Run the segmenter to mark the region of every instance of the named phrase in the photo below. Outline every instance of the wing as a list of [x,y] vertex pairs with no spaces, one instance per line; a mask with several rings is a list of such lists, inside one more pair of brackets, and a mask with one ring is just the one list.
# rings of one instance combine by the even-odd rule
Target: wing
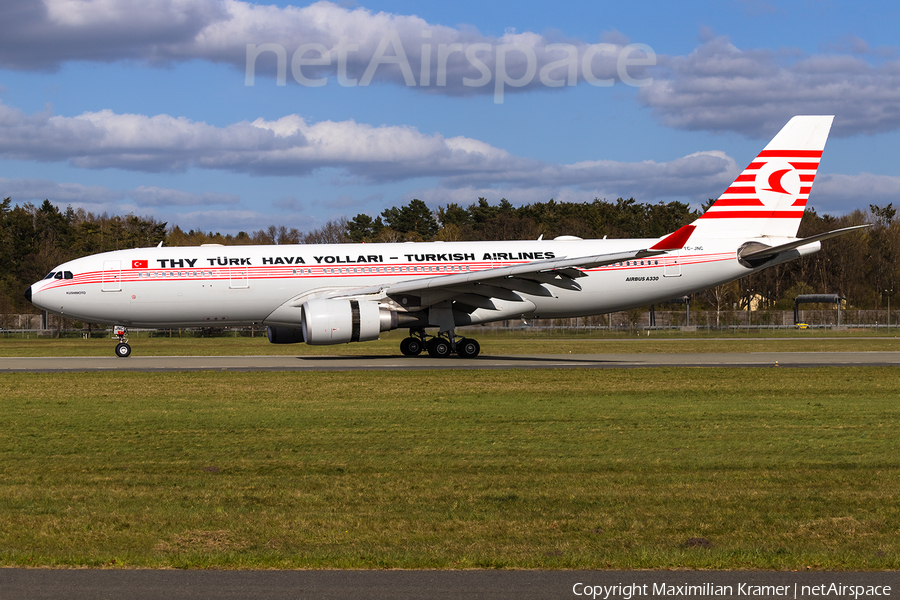
[[492,310],[496,308],[494,299],[512,302],[524,301],[520,294],[536,296],[554,296],[552,289],[581,290],[580,286],[576,280],[587,275],[582,271],[633,259],[638,259],[665,254],[665,250],[651,248],[639,250],[573,258],[564,258],[532,262],[511,266],[413,279],[363,288],[337,290],[324,294],[324,298],[363,298],[388,301],[402,310],[420,309],[449,299],[459,308],[468,312],[481,308]]

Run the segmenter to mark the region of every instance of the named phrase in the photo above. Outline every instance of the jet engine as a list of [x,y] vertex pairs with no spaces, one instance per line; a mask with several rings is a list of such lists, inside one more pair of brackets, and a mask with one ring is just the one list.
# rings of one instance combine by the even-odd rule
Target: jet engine
[[396,329],[399,325],[398,313],[380,307],[377,302],[340,299],[318,299],[308,301],[302,305],[302,315],[301,320],[303,339],[309,345],[325,345],[376,340],[381,332]]
[[303,333],[301,328],[273,326],[267,326],[267,334],[269,342],[273,344],[289,344],[300,343],[304,341]]

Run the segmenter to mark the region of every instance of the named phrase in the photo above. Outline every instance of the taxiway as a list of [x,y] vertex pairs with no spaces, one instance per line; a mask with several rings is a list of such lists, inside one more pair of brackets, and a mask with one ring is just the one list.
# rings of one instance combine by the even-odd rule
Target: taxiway
[[0,372],[139,371],[150,372],[197,371],[335,371],[358,370],[419,370],[430,369],[445,370],[498,369],[621,368],[686,367],[786,367],[863,366],[900,366],[900,351],[881,352],[801,352],[703,353],[557,354],[507,356],[499,355],[483,355],[473,359],[388,356],[132,356],[125,359],[112,357],[22,357],[0,358]]

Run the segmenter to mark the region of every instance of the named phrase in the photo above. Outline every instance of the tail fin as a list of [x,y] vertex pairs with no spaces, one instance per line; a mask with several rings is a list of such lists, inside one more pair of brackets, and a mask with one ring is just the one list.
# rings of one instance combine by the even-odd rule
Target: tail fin
[[796,237],[832,122],[834,116],[794,116],[734,182],[694,224],[702,235],[709,237],[731,237],[737,235],[749,237],[769,236],[774,237]]

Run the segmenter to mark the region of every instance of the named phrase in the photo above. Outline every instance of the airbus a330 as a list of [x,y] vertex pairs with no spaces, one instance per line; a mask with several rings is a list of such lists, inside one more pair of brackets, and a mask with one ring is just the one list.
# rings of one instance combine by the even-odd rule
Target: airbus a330
[[475,357],[481,352],[477,340],[456,335],[457,327],[515,318],[558,318],[595,315],[649,305],[716,286],[820,250],[820,242],[860,228],[846,228],[803,239],[796,237],[832,122],[832,116],[794,116],[702,216],[663,238],[584,240],[572,237],[531,241],[249,246],[162,247],[121,250],[76,259],[62,264],[28,289],[25,295],[37,308],[71,319],[115,326],[117,357],[130,356],[126,328],[266,326],[271,343],[338,344],[376,340],[382,332],[407,328],[410,334],[399,344],[402,354]]

